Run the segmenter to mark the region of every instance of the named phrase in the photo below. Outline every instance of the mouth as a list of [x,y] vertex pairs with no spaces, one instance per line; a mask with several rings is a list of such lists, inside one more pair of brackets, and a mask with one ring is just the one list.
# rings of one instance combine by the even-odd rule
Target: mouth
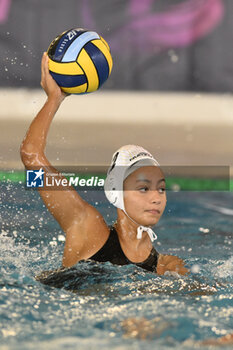
[[150,210],[146,210],[146,212],[148,212],[152,214],[152,215],[156,215],[160,214],[160,210],[156,209],[152,209]]

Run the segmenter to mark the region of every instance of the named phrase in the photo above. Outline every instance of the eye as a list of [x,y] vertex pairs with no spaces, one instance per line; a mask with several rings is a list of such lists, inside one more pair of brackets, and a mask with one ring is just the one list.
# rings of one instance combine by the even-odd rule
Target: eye
[[158,191],[159,193],[163,193],[167,190],[164,188],[159,188]]
[[146,192],[150,189],[146,186],[142,186],[144,187],[140,187],[139,190],[141,192]]

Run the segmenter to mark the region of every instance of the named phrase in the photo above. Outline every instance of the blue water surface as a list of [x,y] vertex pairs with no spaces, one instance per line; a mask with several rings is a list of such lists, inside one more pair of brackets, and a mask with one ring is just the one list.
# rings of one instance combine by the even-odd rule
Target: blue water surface
[[[73,270],[63,271],[64,284],[61,288],[45,285],[36,280],[35,276],[46,270],[58,269],[61,265],[64,242],[64,233],[44,205],[36,191],[26,190],[22,184],[13,184],[9,182],[0,184],[1,205],[0,266],[0,350],[17,349],[34,349],[114,349],[118,350],[131,349],[205,349],[209,347],[200,345],[199,341],[209,338],[217,338],[233,331],[233,264],[232,247],[233,225],[233,192],[167,192],[168,203],[165,213],[155,229],[158,239],[154,244],[158,252],[176,255],[184,259],[191,272],[188,276],[170,275],[161,276],[145,271],[134,265],[116,266],[110,263],[80,262]],[[110,225],[116,219],[116,211],[106,200],[103,193],[99,191],[82,192],[83,197],[98,208]]]

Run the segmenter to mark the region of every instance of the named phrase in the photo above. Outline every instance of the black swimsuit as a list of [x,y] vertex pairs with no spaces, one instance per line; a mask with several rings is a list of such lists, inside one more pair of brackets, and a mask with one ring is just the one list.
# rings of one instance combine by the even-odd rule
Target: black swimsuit
[[[114,227],[110,227],[110,234],[108,239],[102,248],[95,254],[89,259],[99,262],[105,262],[109,261],[113,264],[119,265],[134,264],[148,271],[156,272],[157,263],[159,254],[157,252],[154,247],[151,250],[149,257],[144,261],[140,263],[133,263],[126,257],[121,248],[117,233]],[[80,289],[80,283],[87,278],[92,274],[91,269],[88,274],[87,274],[73,266],[74,267],[66,268],[64,267],[57,270],[47,271],[42,272],[40,275],[36,276],[36,280],[37,280],[44,284],[59,288],[76,291]],[[96,269],[94,272],[96,273]]]
[[158,257],[158,252],[153,247],[147,259],[140,263],[133,263],[127,258],[122,250],[116,230],[114,227],[110,227],[110,234],[108,239],[102,248],[95,254],[91,257],[89,259],[100,262],[105,262],[109,261],[113,264],[119,265],[134,264],[140,267],[149,271],[156,272]]

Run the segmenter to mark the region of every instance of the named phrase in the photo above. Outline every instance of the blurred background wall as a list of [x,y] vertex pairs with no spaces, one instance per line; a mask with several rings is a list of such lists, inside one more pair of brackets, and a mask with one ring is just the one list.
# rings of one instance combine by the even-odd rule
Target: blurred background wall
[[219,92],[233,92],[233,86],[233,18],[233,0],[48,0],[0,0],[0,86],[9,87],[38,87],[40,79],[40,60],[42,52],[46,51],[51,41],[59,34],[65,30],[77,27],[87,28],[98,32],[107,40],[110,45],[114,61],[114,68],[111,78],[105,85],[103,89],[122,90],[196,91]]
[[112,74],[101,90],[95,93],[81,96],[71,96],[65,100],[52,124],[46,149],[49,160],[54,164],[108,164],[114,151],[124,144],[139,144],[150,150],[162,164],[191,165],[233,165],[233,159],[233,31],[233,0],[0,0],[0,168],[12,169],[23,168],[19,155],[19,146],[31,121],[41,107],[46,97],[40,86],[40,63],[42,54],[57,35],[68,29],[81,27],[96,31],[104,37],[110,45],[114,63]]

